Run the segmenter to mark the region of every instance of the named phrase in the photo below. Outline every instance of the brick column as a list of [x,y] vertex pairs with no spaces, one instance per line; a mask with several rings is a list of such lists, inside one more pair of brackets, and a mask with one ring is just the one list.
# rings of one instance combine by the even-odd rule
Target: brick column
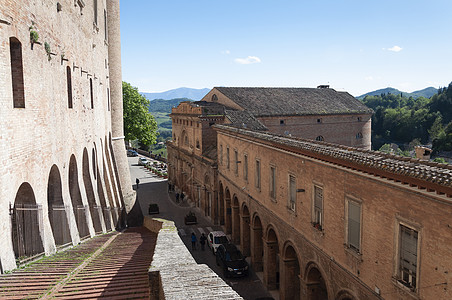
[[251,252],[252,264],[254,271],[259,272],[263,270],[263,247],[262,232],[262,228],[260,227],[252,227]]
[[233,206],[232,209],[232,214],[233,212],[232,219],[232,239],[233,243],[237,245],[240,244],[240,223],[239,206]]
[[135,203],[136,198],[132,186],[129,167],[125,149],[123,123],[122,75],[121,66],[121,52],[120,29],[120,9],[119,0],[107,0],[108,26],[108,45],[110,90],[111,102],[111,123],[112,133],[113,163],[118,174],[120,189],[127,212],[130,212]]
[[276,257],[278,250],[277,251],[278,244],[274,241],[264,241],[264,284],[268,290],[274,290],[278,289],[277,282],[277,278],[276,274],[278,270],[277,269]]
[[241,243],[240,243],[243,255],[248,256],[250,255],[250,216],[248,215],[244,215],[246,216],[241,216],[241,226],[240,230],[241,230],[240,236],[241,240]]

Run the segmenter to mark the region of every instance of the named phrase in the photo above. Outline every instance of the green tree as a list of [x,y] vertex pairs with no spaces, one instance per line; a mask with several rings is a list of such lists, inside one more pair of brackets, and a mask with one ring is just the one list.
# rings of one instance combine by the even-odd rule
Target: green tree
[[147,98],[141,95],[136,87],[132,87],[128,82],[122,82],[123,92],[123,104],[124,126],[125,139],[129,141],[137,140],[142,144],[148,146],[155,143],[157,134],[157,124],[154,118],[149,111],[150,102]]

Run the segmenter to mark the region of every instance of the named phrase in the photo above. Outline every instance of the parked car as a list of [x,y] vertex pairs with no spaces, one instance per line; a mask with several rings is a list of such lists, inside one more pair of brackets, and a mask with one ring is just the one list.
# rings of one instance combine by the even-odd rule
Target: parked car
[[127,151],[127,156],[130,157],[134,157],[138,156],[138,154],[135,150],[129,149]]
[[149,206],[148,213],[149,215],[154,214],[159,214],[159,208],[158,204],[154,203],[151,203]]
[[209,247],[212,251],[214,255],[215,254],[219,245],[229,243],[228,239],[226,235],[223,231],[213,231],[208,234],[207,241]]
[[147,159],[143,157],[139,157],[138,160],[138,165],[144,166],[148,163]]
[[234,244],[223,244],[219,246],[216,252],[216,261],[217,265],[222,267],[223,271],[225,277],[230,277],[235,276],[233,277],[247,276],[249,267],[247,262],[241,252],[237,248]]

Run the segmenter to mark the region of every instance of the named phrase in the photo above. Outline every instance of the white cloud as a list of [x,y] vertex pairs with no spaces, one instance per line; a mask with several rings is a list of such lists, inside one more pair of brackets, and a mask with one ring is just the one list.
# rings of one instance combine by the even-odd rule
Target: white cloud
[[368,76],[364,78],[366,79],[364,80],[368,81],[372,81],[374,78],[372,76]]
[[396,45],[392,47],[387,49],[383,48],[385,50],[386,50],[394,52],[400,52],[403,48],[400,47]]
[[224,50],[220,52],[222,53],[220,54],[229,55],[230,53],[230,51],[228,50]]
[[237,58],[234,60],[236,63],[243,64],[247,64],[260,63],[261,61],[261,59],[255,56],[249,56],[246,58]]

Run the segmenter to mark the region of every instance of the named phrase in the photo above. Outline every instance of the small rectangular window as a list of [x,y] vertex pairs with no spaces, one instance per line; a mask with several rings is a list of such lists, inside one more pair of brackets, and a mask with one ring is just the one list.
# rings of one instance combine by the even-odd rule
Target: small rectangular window
[[72,90],[71,71],[71,68],[68,66],[66,67],[67,79],[67,88],[68,104],[68,108],[72,109],[73,107]]
[[24,82],[23,75],[23,70],[22,51],[21,44],[19,40],[11,36],[10,40],[10,61],[12,80],[13,108],[25,108]]
[[360,235],[361,223],[360,225],[361,219],[361,205],[357,203],[352,201],[348,201],[348,221],[347,228],[348,226],[347,239],[347,243],[348,247],[354,250],[359,253],[360,251]]
[[323,221],[323,188],[320,187],[315,185],[314,188],[314,199],[313,220],[313,226],[320,230],[322,229]]
[[107,13],[105,9],[104,12],[104,29],[105,41],[108,41],[107,26]]
[[280,125],[285,125],[285,120],[280,120]]
[[274,199],[276,199],[276,168],[273,166],[271,166],[270,169],[270,197]]
[[94,107],[94,99],[93,86],[93,82],[91,78],[89,79],[90,87],[90,93],[91,105],[91,109],[95,108]]
[[260,161],[258,160],[256,160],[255,177],[255,185],[259,190],[261,187],[261,176],[260,171],[261,173],[260,166]]
[[406,286],[414,290],[416,289],[416,281],[418,272],[417,267],[417,259],[418,255],[417,251],[418,243],[418,231],[400,224],[400,236],[399,269],[399,281]]
[[94,23],[97,27],[98,21],[98,4],[97,0],[94,0]]
[[292,175],[289,175],[289,209],[292,209],[290,210],[295,211],[296,205],[296,177]]
[[230,168],[230,160],[229,151],[229,147],[227,147],[226,152],[226,164],[228,171]]
[[248,156],[246,155],[244,155],[244,168],[243,173],[244,173],[243,175],[246,182],[248,179]]
[[223,145],[220,145],[220,165],[223,165]]
[[238,176],[238,166],[239,162],[238,158],[238,154],[237,150],[234,150],[235,167],[234,171],[236,176],[237,174]]

